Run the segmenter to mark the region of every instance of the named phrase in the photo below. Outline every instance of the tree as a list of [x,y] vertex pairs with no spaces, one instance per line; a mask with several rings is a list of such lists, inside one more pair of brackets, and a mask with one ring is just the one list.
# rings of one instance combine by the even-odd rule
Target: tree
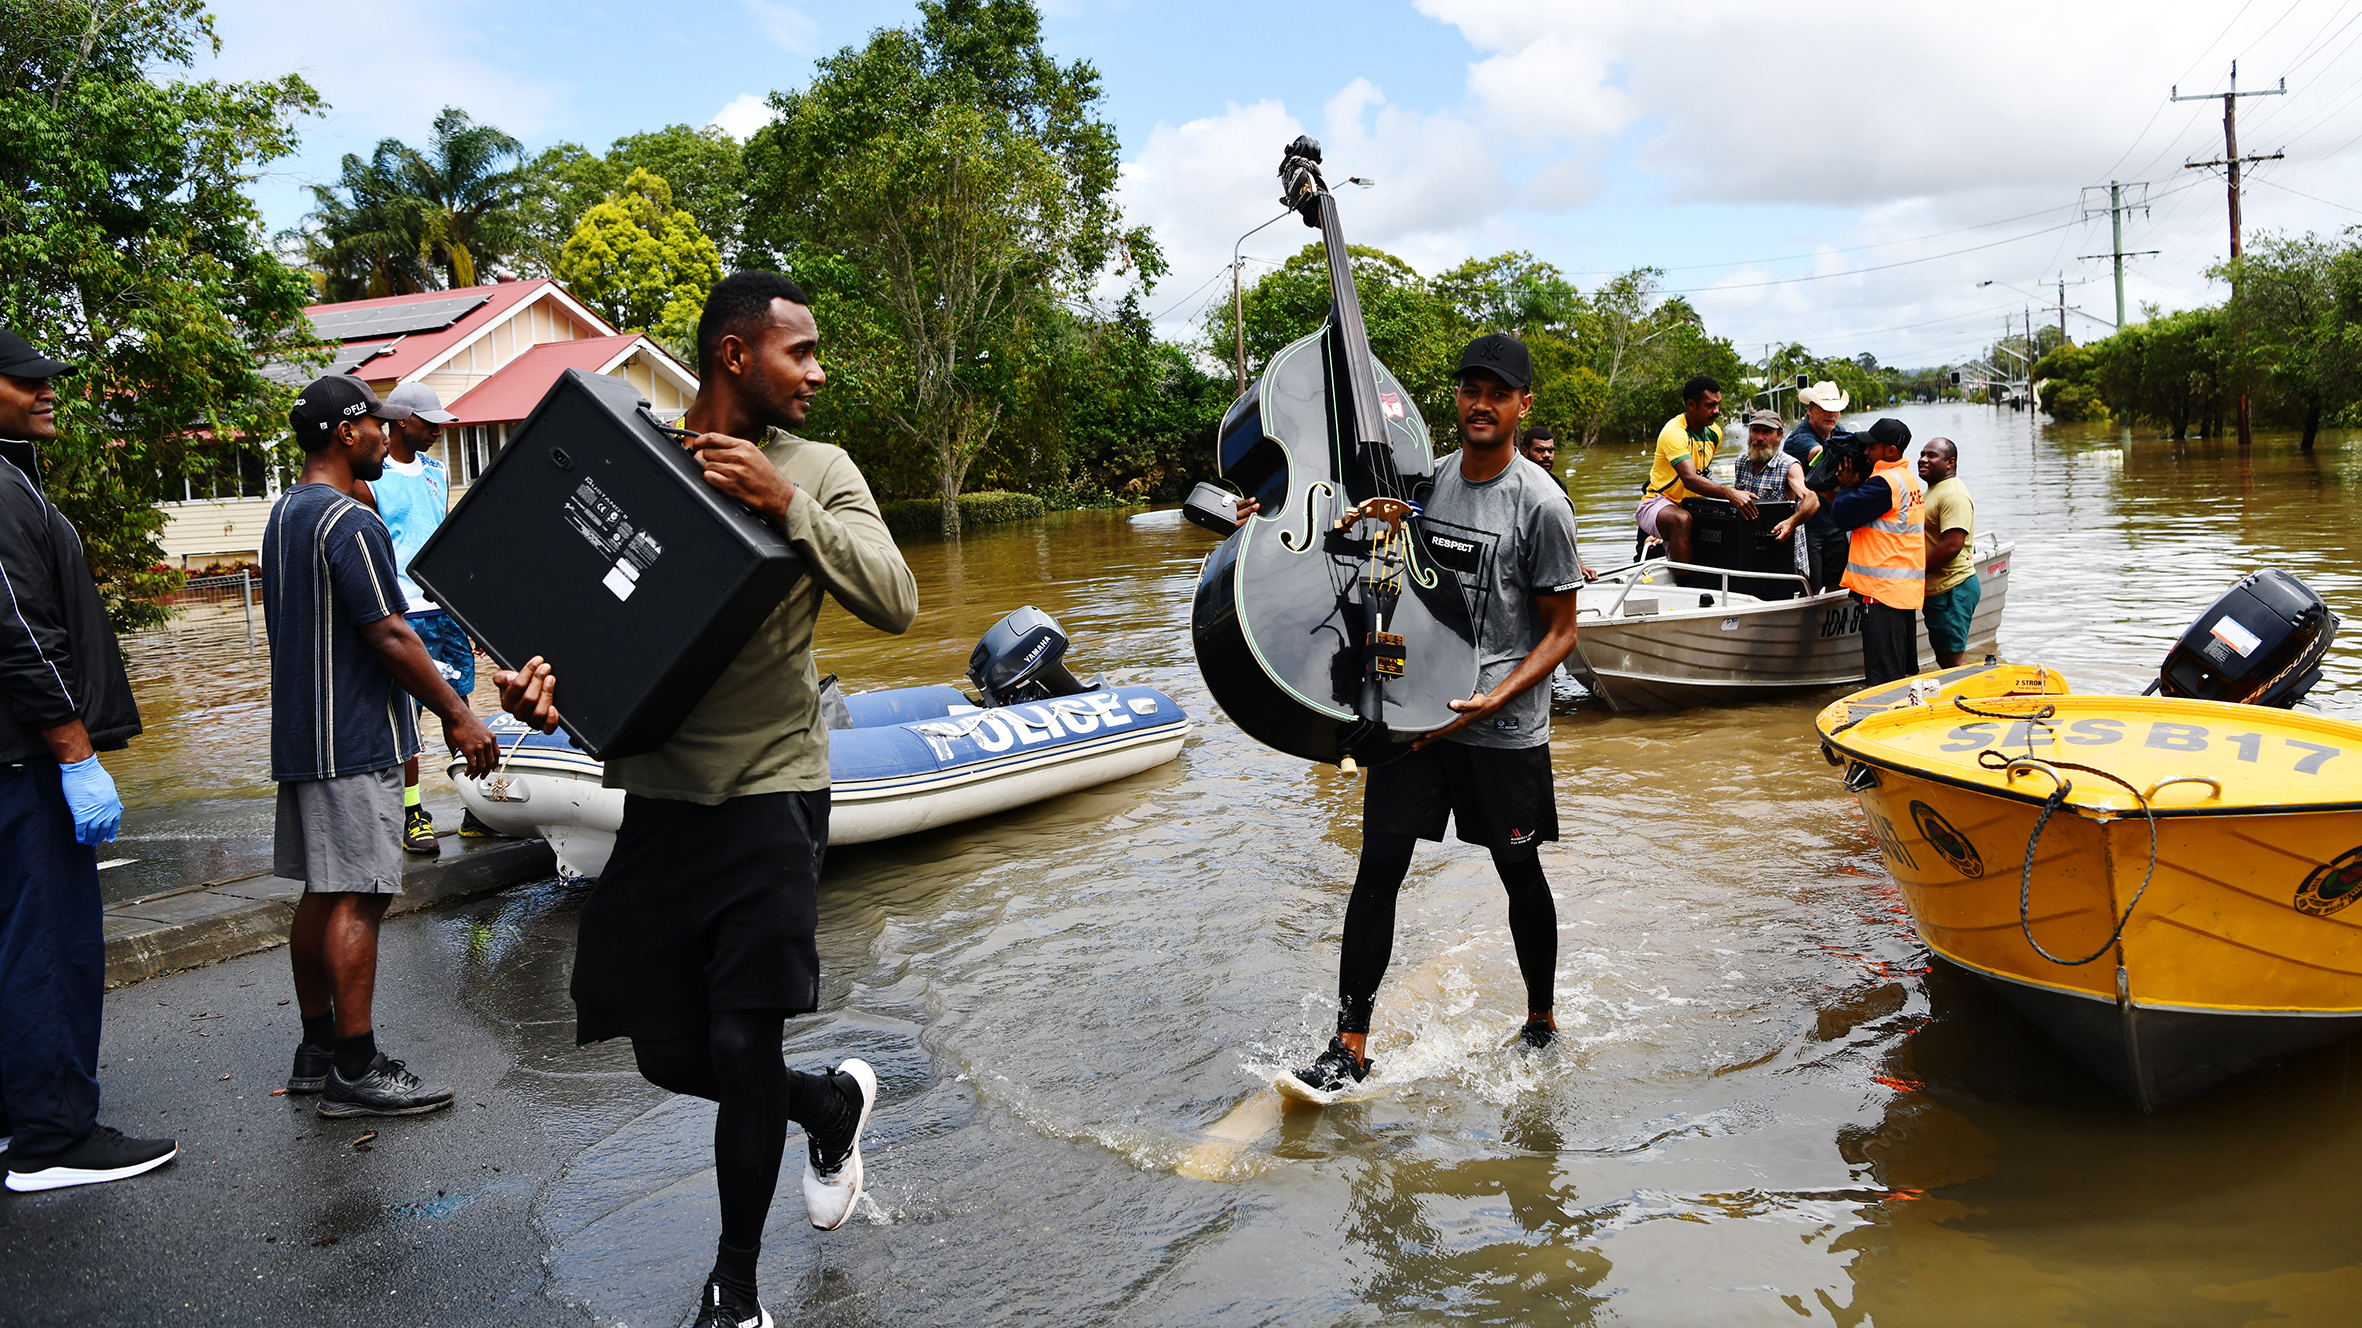
[[291,246],[322,274],[322,295],[337,300],[473,285],[508,252],[517,239],[516,214],[524,186],[518,141],[494,127],[476,124],[465,111],[448,106],[435,118],[424,153],[392,138],[381,140],[368,160],[346,153],[336,184],[311,187],[316,204],[305,229],[290,237]]
[[588,210],[560,253],[554,276],[619,328],[655,332],[679,358],[695,363],[694,330],[708,292],[722,277],[718,250],[687,213],[675,207],[667,181],[643,169],[633,171],[621,189]]
[[1148,285],[1164,264],[1145,228],[1124,228],[1114,198],[1119,155],[1113,127],[1095,113],[1102,96],[1097,71],[1085,61],[1060,66],[1041,45],[1039,14],[1028,0],[922,0],[918,29],[881,29],[866,44],[823,59],[810,87],[770,98],[777,118],[749,141],[747,242],[753,253],[817,284],[836,282],[840,301],[865,305],[864,330],[838,344],[865,362],[843,380],[930,466],[947,534],[958,534],[957,498],[971,463],[990,446],[998,427],[1045,389],[1044,331],[1064,301],[1078,300],[1111,262]]
[[571,142],[558,143],[535,156],[526,167],[517,218],[517,257],[521,266],[541,275],[553,272],[565,244],[590,208],[623,188],[635,169],[663,177],[672,189],[674,201],[714,243],[726,260],[735,256],[745,214],[745,167],[741,145],[718,127],[680,124],[616,139],[602,158]]
[[2226,309],[2236,327],[2247,333],[2244,353],[2237,368],[2238,377],[2266,393],[2260,413],[2292,418],[2302,424],[2301,450],[2312,451],[2324,415],[2336,416],[2362,398],[2362,269],[2362,251],[2312,234],[2299,238],[2268,234],[2259,237],[2236,263],[2218,266],[2210,275],[2230,281],[2234,294]]
[[292,393],[260,374],[264,360],[300,359],[315,343],[303,311],[309,288],[270,253],[246,185],[265,165],[294,151],[294,119],[319,109],[316,93],[297,76],[250,82],[164,80],[157,74],[220,48],[201,0],[29,0],[13,6],[0,39],[0,174],[12,187],[0,191],[0,320],[78,371],[57,381],[59,439],[44,455],[45,489],[78,531],[112,619],[121,629],[154,623],[166,615],[156,598],[174,584],[156,540],[167,483],[203,467],[206,452],[281,434]]

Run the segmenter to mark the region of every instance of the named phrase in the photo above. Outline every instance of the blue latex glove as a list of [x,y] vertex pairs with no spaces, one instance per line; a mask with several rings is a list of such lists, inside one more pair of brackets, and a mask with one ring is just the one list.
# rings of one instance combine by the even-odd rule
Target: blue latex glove
[[120,826],[124,809],[113,781],[94,755],[80,761],[60,764],[64,795],[73,818],[77,842],[87,847],[113,841]]

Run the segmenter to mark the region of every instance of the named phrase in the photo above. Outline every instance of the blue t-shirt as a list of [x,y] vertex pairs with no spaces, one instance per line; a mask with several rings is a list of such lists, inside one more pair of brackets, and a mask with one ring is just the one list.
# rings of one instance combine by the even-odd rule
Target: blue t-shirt
[[409,563],[442,523],[448,508],[448,485],[445,465],[430,455],[420,454],[407,470],[389,457],[380,479],[370,482],[379,514],[389,532],[396,560],[397,576],[409,612],[435,611],[439,608],[408,575]]
[[413,706],[398,696],[391,676],[357,630],[360,626],[404,611],[393,547],[383,521],[349,495],[327,484],[309,483],[290,488],[273,508],[261,548],[263,595],[271,654],[272,776],[282,782],[328,779],[383,770],[400,763],[419,750]]

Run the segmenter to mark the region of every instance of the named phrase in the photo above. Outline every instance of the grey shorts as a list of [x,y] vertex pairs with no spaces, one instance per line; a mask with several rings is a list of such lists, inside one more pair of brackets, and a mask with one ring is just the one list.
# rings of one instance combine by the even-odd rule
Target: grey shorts
[[281,782],[278,786],[274,843],[274,875],[305,883],[306,891],[399,895],[403,861],[400,839],[403,816],[403,770],[398,766],[375,772],[314,781]]

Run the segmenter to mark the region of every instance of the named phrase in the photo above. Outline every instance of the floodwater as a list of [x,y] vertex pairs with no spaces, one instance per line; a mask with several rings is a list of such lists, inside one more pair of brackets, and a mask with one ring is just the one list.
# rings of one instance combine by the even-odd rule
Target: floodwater
[[[1181,759],[1131,780],[942,833],[831,853],[821,895],[824,1012],[791,1022],[789,1056],[808,1068],[859,1053],[882,1071],[863,1217],[836,1234],[803,1225],[793,1150],[762,1262],[766,1300],[783,1321],[876,1324],[1584,1323],[2350,1323],[2362,1298],[2362,1195],[2338,1178],[2362,1171],[2362,1101],[2338,1046],[2144,1119],[1977,986],[1929,965],[1855,807],[1819,756],[1808,723],[1823,697],[1663,716],[1612,716],[1561,693],[1551,736],[1565,837],[1542,854],[1561,917],[1560,1047],[1530,1060],[1504,1048],[1524,1004],[1489,858],[1457,843],[1420,849],[1372,1042],[1378,1070],[1360,1101],[1283,1112],[1267,1083],[1324,1045],[1360,821],[1358,781],[1256,747],[1212,709],[1187,645],[1189,591],[1210,539],[1169,512],[1077,514],[906,549],[922,590],[920,626],[890,639],[831,609],[818,636],[822,664],[858,689],[955,680],[975,639],[1007,608],[1036,603],[1070,629],[1075,669],[1167,688],[1197,723]],[[2330,434],[2310,457],[2269,434],[2245,458],[2231,442],[2136,439],[1974,407],[1900,409],[1916,435],[1955,438],[1983,527],[2016,541],[2002,654],[2060,667],[2079,688],[2139,689],[2180,629],[2239,574],[2273,564],[2302,576],[2356,622],[2362,439]],[[584,1151],[537,1199],[554,1295],[608,1324],[661,1325],[680,1318],[712,1257],[711,1108],[647,1089],[620,1043],[576,1050],[564,993],[578,891],[554,883],[434,919],[473,1009],[517,1039],[515,1090]],[[166,665],[144,644],[134,662],[159,714],[131,782],[190,804],[260,802],[261,698],[254,675]],[[1646,455],[1604,446],[1574,460],[1592,564],[1619,562]],[[2333,714],[2362,713],[2362,622],[2334,651],[2316,701]]]

